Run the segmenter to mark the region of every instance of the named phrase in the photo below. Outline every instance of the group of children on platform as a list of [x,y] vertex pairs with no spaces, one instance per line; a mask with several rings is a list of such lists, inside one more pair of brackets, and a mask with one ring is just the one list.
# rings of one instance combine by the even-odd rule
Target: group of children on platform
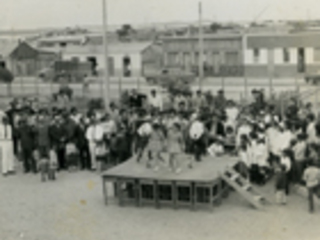
[[[134,90],[128,98],[128,103],[120,109],[112,102],[107,113],[92,109],[85,114],[79,114],[76,109],[46,109],[34,110],[29,106],[17,109],[14,105],[8,110],[0,127],[0,143],[2,148],[8,150],[4,142],[12,141],[15,153],[23,163],[25,172],[40,170],[42,180],[55,180],[55,170],[79,168],[102,171],[105,165],[110,163],[117,164],[127,160],[134,156],[139,164],[145,154],[147,156],[146,167],[156,171],[164,167],[177,174],[183,171],[182,163],[189,168],[193,168],[195,162],[200,162],[205,155],[218,156],[225,154],[237,155],[240,160],[238,170],[249,181],[263,186],[273,175],[276,179],[276,199],[278,203],[285,204],[291,183],[304,184],[309,188],[310,210],[313,210],[313,194],[318,192],[319,182],[320,122],[313,113],[310,104],[301,107],[293,100],[287,108],[284,116],[279,116],[272,105],[267,105],[259,93],[255,92],[256,100],[251,104],[240,110],[235,102],[226,100],[222,91],[214,98],[198,91],[194,97],[185,97],[181,94],[172,97],[170,108],[166,109],[162,98],[153,90],[145,102]],[[8,127],[12,128],[12,136],[8,137],[4,132]],[[13,169],[1,168],[4,174],[10,173]],[[4,161],[6,166],[11,166],[11,163]],[[162,156],[166,151],[168,158]]]

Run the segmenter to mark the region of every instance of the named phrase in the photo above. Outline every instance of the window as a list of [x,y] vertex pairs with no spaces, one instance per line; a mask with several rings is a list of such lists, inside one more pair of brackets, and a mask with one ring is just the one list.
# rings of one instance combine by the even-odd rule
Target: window
[[235,66],[239,64],[239,60],[238,62],[239,57],[238,52],[227,52],[225,57],[225,61],[226,65],[231,66]]
[[260,54],[260,50],[256,48],[256,49],[253,50],[253,58],[255,63],[258,63],[259,62]]
[[320,48],[314,48],[314,61],[316,62],[320,62]]
[[284,48],[283,51],[283,62],[285,63],[289,63],[290,61],[290,53],[288,49],[286,48]]
[[168,53],[167,57],[168,56],[167,62],[169,66],[175,65],[176,63],[176,59],[178,54],[176,53]]
[[71,60],[73,62],[79,62],[79,58],[77,57],[72,57]]
[[125,56],[123,59],[123,76],[126,77],[131,77],[131,60],[129,56]]

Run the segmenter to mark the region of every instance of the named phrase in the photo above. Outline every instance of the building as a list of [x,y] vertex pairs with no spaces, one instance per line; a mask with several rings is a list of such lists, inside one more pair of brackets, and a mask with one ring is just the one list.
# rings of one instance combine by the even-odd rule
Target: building
[[26,76],[37,76],[40,70],[49,66],[56,60],[60,57],[56,53],[51,52],[39,50],[33,47],[25,42],[13,42],[2,45],[2,48],[0,48],[0,62],[15,75],[17,76],[21,75]]
[[[203,42],[204,64],[204,73],[207,77],[214,76],[242,76],[244,71],[243,58],[243,37],[239,34],[222,35],[216,34],[214,35],[205,35]],[[197,73],[199,64],[199,38],[196,36],[182,36],[180,37],[166,37],[162,38],[164,55],[164,63],[167,68],[178,68]]]
[[[129,42],[127,43],[112,43],[108,44],[109,64],[109,75],[112,77],[138,77],[143,76],[147,73],[155,69],[161,70],[162,66],[162,50],[161,46],[150,42]],[[67,61],[72,61],[91,62],[95,72],[99,75],[102,75],[105,67],[105,60],[104,47],[101,45],[82,45],[78,46],[72,45],[55,48],[40,48],[50,51],[55,51],[60,53],[62,60]]]
[[249,77],[266,77],[270,76],[275,78],[288,77],[294,77],[303,76],[307,74],[319,72],[320,68],[320,33],[279,33],[277,34],[258,34],[245,36],[245,48],[244,53],[245,74]]

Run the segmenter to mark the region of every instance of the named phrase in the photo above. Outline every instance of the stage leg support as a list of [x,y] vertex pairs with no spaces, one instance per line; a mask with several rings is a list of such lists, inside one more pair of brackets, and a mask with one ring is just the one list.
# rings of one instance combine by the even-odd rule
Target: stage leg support
[[102,180],[103,182],[103,188],[104,202],[105,205],[108,205],[108,198],[107,183],[107,178],[106,180],[103,176]]

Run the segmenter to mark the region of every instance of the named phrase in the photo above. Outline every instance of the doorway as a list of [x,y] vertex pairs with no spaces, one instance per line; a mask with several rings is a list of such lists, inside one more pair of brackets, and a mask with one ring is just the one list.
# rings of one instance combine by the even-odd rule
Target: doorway
[[305,71],[306,66],[305,65],[305,49],[303,48],[298,48],[298,63],[297,67],[298,73],[304,73]]
[[125,56],[123,59],[123,76],[126,77],[130,77],[131,75],[131,60],[129,56]]

